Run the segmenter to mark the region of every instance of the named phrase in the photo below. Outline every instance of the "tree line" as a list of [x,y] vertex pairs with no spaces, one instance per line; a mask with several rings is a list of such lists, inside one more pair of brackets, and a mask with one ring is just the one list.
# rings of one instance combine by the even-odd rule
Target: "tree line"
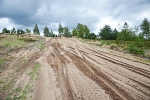
[[[115,28],[114,30],[112,29],[111,28],[109,25],[105,25],[102,29],[100,29],[99,35],[102,39],[107,40],[119,40],[128,41],[139,40],[143,40],[145,39],[150,40],[150,22],[145,18],[139,27],[138,27],[135,26],[134,28],[130,27],[128,23],[125,22],[123,26],[121,26],[121,30],[119,33]],[[141,32],[139,32],[139,28],[141,29]]]
[[[127,41],[141,39],[139,40],[146,39],[150,40],[150,22],[145,18],[141,24],[139,27],[134,27],[135,28],[130,27],[128,23],[125,22],[123,26],[121,26],[121,30],[119,33],[118,31],[115,27],[115,29],[110,28],[112,27],[108,25],[105,25],[99,32],[97,36],[95,33],[91,32],[89,28],[85,25],[80,23],[78,23],[76,27],[72,29],[72,31],[67,27],[63,27],[60,22],[58,28],[58,36],[60,36],[69,37],[67,38],[74,36],[79,38],[90,39],[95,39],[99,37],[100,38],[106,40],[120,40]],[[3,28],[2,33],[9,33],[13,34],[14,33],[18,34],[31,33],[31,30],[27,29],[23,30],[21,29],[17,29],[17,31],[14,27],[12,30],[7,30],[7,28]],[[57,36],[57,35],[54,34],[52,30],[49,30],[49,29],[46,25],[43,31],[44,35],[44,36],[49,37],[53,37]],[[33,33],[36,34],[40,35],[40,32],[37,24],[36,24],[33,29]],[[140,26],[141,32],[139,32],[139,28]]]

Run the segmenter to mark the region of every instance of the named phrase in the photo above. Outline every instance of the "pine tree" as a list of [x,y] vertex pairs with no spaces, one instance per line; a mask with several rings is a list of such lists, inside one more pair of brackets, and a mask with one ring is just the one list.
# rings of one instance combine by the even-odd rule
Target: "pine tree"
[[43,34],[44,32],[44,36],[50,37],[49,36],[49,32],[50,34],[49,29],[47,26],[45,26]]
[[149,21],[145,18],[141,24],[140,27],[142,31],[144,36],[146,36],[147,40],[150,36],[150,26]]
[[64,29],[61,24],[60,22],[58,29],[59,36],[63,36],[63,33]]
[[37,24],[36,24],[33,30],[33,33],[36,34],[40,35],[40,32]]

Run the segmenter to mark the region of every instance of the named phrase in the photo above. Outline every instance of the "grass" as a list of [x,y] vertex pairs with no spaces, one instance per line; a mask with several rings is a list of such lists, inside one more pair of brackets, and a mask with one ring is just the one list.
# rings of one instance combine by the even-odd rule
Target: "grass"
[[33,82],[36,78],[36,77],[38,74],[39,69],[41,66],[41,64],[39,62],[37,63],[36,64],[33,68],[28,74],[30,77],[31,75],[31,81]]
[[6,48],[12,48],[24,46],[28,43],[27,42],[20,40],[15,36],[13,35],[9,35],[4,38],[0,40],[0,46],[2,47],[6,47],[4,48],[8,47]]
[[142,49],[135,44],[133,43],[132,43],[128,45],[127,48],[128,51],[133,54],[140,55],[144,55],[145,54],[143,49]]
[[45,46],[43,42],[39,44],[41,45],[40,46],[41,50],[44,50]]
[[6,59],[4,59],[0,58],[0,69],[4,63],[5,63]]
[[24,87],[26,88],[18,87],[15,89],[14,89],[10,92],[8,94],[5,99],[8,100],[28,100],[32,99],[31,93],[30,95],[29,93],[33,87],[34,84],[33,83],[36,79],[37,81],[37,77],[39,69],[41,66],[42,65],[38,62],[39,63],[36,63],[34,67],[32,69],[28,74],[31,78],[30,77],[30,82]]

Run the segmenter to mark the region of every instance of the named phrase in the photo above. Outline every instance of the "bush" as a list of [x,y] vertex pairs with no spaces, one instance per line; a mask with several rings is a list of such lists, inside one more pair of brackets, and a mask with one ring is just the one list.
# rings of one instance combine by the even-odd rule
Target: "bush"
[[118,49],[117,46],[113,45],[112,46],[111,44],[110,49],[117,50]]
[[143,50],[138,47],[133,43],[132,43],[128,45],[127,50],[131,53],[138,55],[144,55],[145,54]]

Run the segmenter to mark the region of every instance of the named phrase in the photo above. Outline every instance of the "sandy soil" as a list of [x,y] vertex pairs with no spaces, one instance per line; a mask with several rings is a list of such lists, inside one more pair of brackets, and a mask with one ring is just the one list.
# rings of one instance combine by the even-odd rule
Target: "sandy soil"
[[150,65],[140,63],[136,61],[130,60],[122,57],[115,56],[106,52],[102,51],[95,50],[90,47],[86,44],[79,41],[75,39],[62,38],[60,39],[55,39],[47,40],[45,53],[40,60],[42,66],[40,73],[39,80],[36,84],[34,94],[34,100],[40,100],[42,99],[47,100],[51,99],[52,100],[83,100],[81,99],[88,100],[108,100],[115,99],[122,100],[120,99],[126,100],[139,99],[150,100]]
[[14,85],[15,87],[20,86],[25,86],[29,82],[30,78],[25,73],[29,72],[31,66],[33,66],[35,62],[40,62],[43,67],[40,67],[38,79],[34,84],[34,88],[30,92],[32,96],[32,100],[150,100],[150,65],[148,64],[141,63],[135,60],[129,59],[131,58],[121,57],[107,52],[107,51],[95,49],[91,48],[88,44],[82,42],[77,39],[73,38],[46,38],[45,47],[44,51],[39,51],[35,53],[33,49],[32,53],[28,51],[24,52],[19,52],[14,56],[23,56],[28,54],[29,52],[31,56],[28,55],[28,58],[31,57],[28,61],[27,67],[22,67],[22,74],[18,74],[18,78],[16,80]]

